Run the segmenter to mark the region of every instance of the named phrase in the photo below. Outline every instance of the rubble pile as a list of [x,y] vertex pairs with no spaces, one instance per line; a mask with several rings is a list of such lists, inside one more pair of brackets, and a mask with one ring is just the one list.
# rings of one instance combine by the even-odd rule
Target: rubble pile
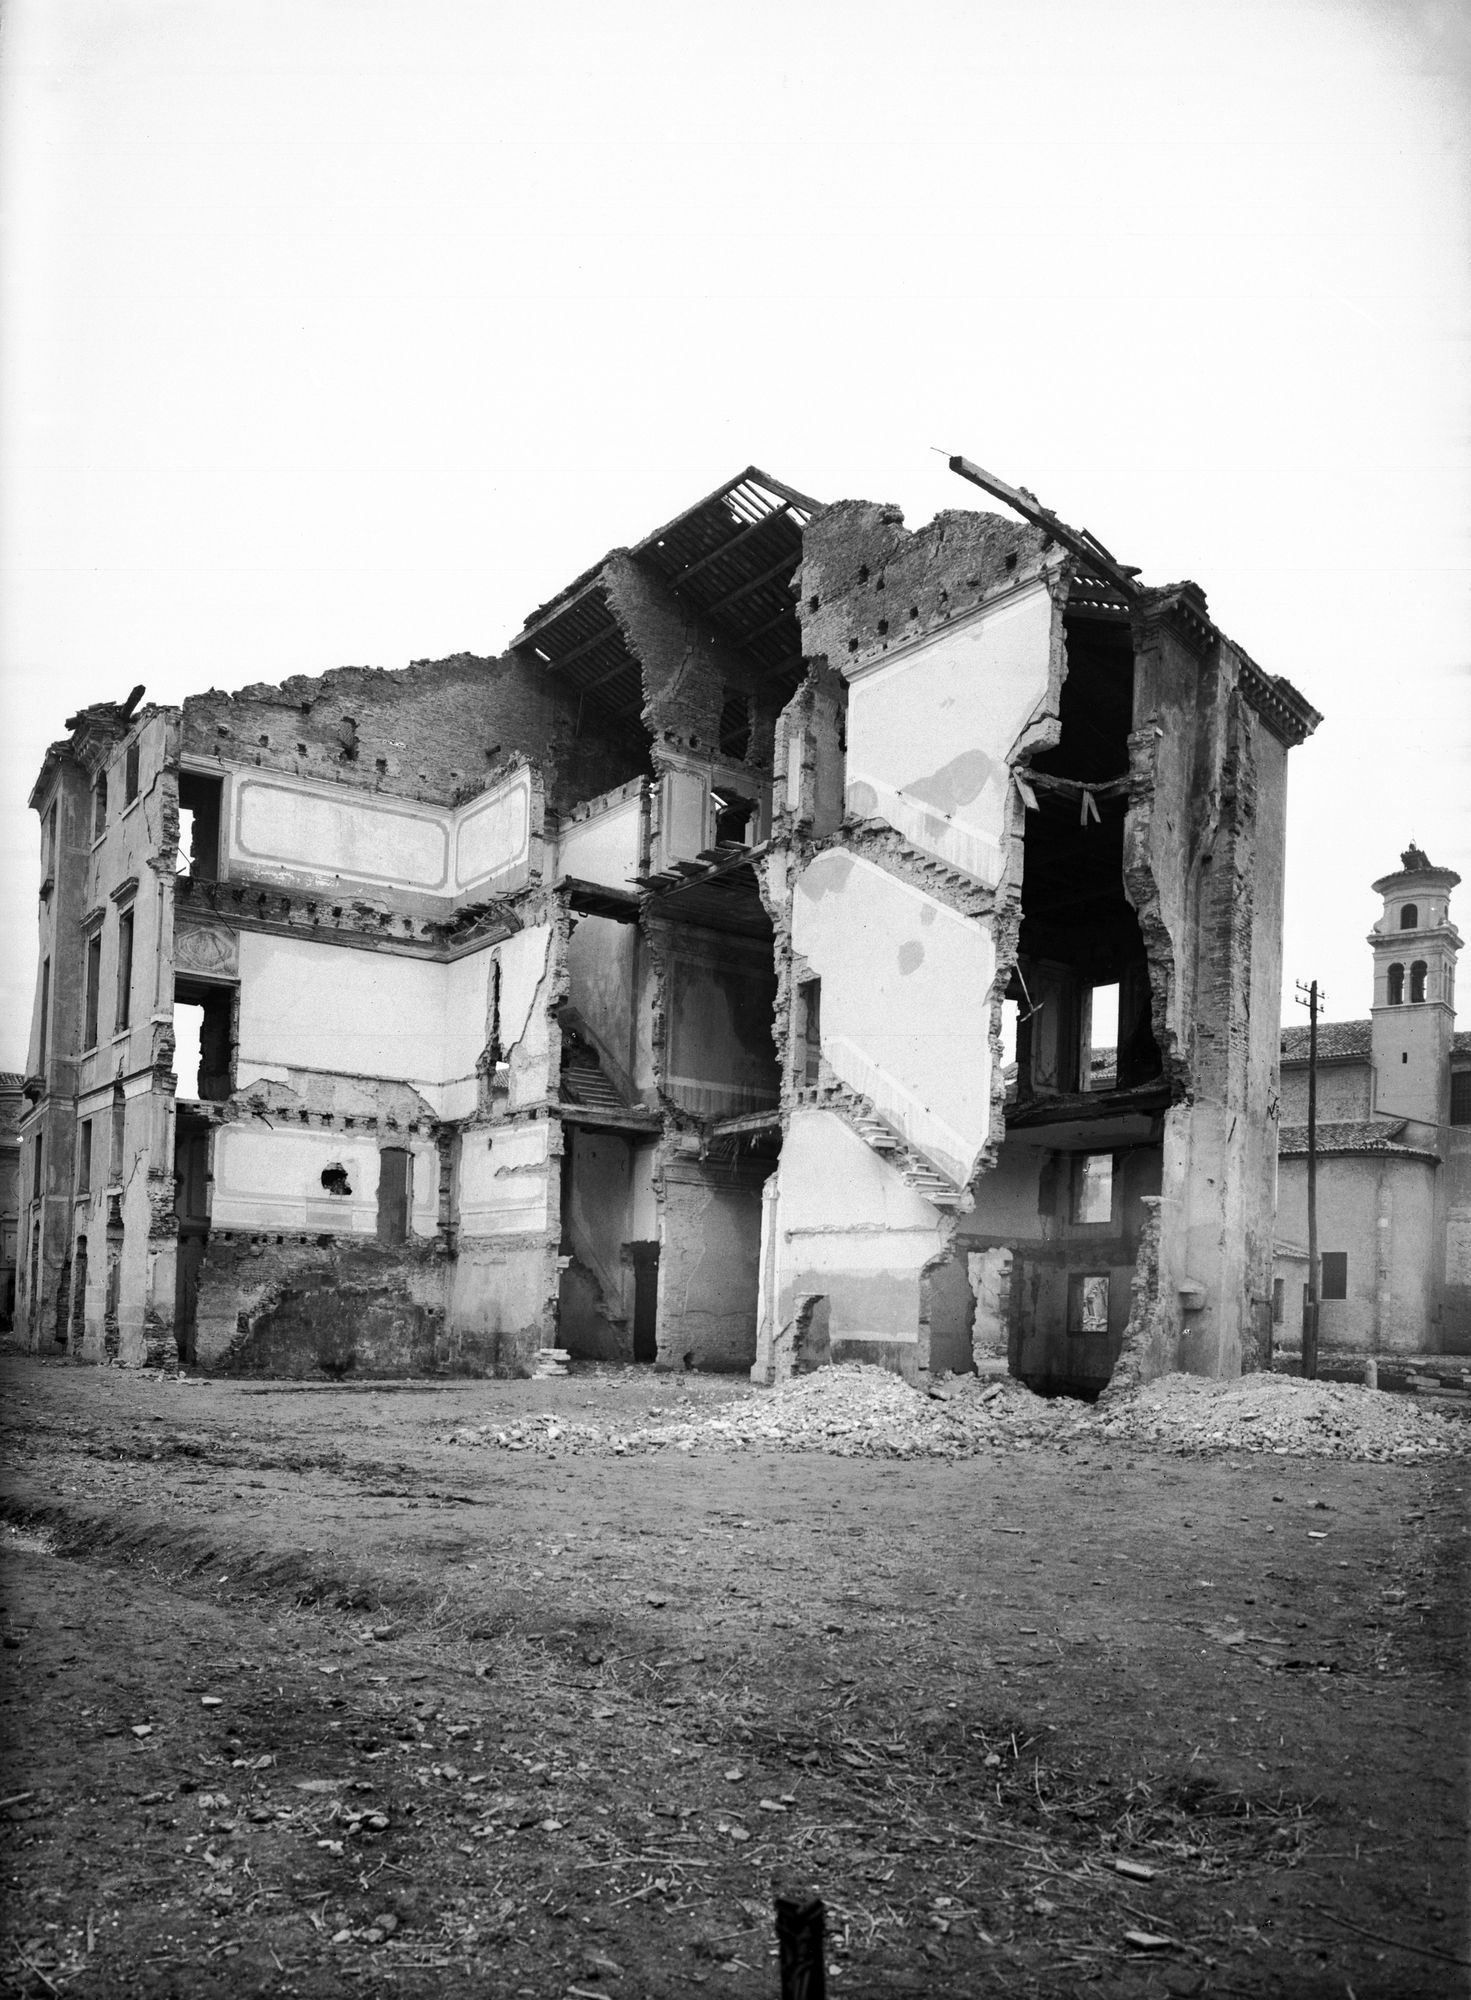
[[651,1410],[657,1421],[628,1431],[544,1414],[504,1426],[458,1427],[443,1442],[515,1450],[627,1454],[658,1451],[773,1449],[885,1458],[962,1457],[986,1450],[1115,1443],[1200,1456],[1235,1450],[1278,1455],[1405,1462],[1471,1453],[1471,1425],[1412,1400],[1350,1385],[1255,1373],[1231,1382],[1175,1374],[1091,1405],[1069,1398],[1041,1398],[1013,1379],[989,1383],[975,1376],[941,1378],[925,1393],[880,1367],[844,1363],[725,1404],[707,1416]]

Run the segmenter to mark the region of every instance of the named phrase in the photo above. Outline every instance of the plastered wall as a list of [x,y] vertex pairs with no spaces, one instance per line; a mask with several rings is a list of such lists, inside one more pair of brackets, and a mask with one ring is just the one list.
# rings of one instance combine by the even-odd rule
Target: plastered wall
[[989,998],[997,960],[990,928],[967,919],[908,883],[844,849],[829,849],[817,855],[797,879],[792,908],[792,947],[822,981],[822,1050],[838,1076],[875,1103],[890,1123],[961,1182],[967,1179],[989,1134],[992,1059],[989,1041]]

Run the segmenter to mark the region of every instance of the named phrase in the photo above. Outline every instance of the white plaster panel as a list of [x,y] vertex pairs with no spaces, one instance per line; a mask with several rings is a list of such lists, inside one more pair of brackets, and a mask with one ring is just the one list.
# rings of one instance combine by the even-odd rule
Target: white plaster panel
[[460,810],[455,831],[455,880],[457,889],[463,892],[492,883],[503,888],[526,881],[529,863],[530,775],[523,769]]
[[489,990],[494,948],[488,946],[443,966],[443,1038],[441,1080],[449,1083],[475,1079],[477,1060],[485,1048],[489,1037]]
[[818,855],[798,879],[793,904],[793,947],[822,980],[821,1027],[823,1052],[842,1079],[869,1098],[904,1136],[960,1181],[967,1180],[990,1130],[991,1054],[985,1025],[996,952],[990,931],[855,855],[835,848]]
[[1054,610],[1046,584],[1040,581],[958,625],[943,629],[882,665],[854,676],[849,690],[846,804],[851,814],[884,819],[914,845],[995,886],[1004,868],[1009,756],[1024,728],[1047,708]]
[[[214,1147],[211,1221],[215,1228],[268,1232],[374,1235],[377,1227],[378,1147],[373,1136],[311,1128],[227,1124],[218,1130]],[[345,1167],[351,1195],[328,1196],[321,1183],[322,1170],[335,1163]]]
[[248,1073],[253,1065],[271,1064],[398,1079],[418,1086],[441,1083],[444,1077],[445,966],[439,963],[245,931],[240,936],[241,976],[239,1042],[241,1073]]
[[464,1135],[459,1170],[459,1228],[467,1236],[509,1235],[548,1227],[548,1124],[541,1122],[492,1130],[476,1129]]
[[272,872],[329,881],[336,879],[390,884],[409,889],[445,893],[448,887],[449,814],[377,796],[333,791],[239,775],[234,783],[230,859],[253,873]]
[[502,1047],[509,1050],[525,1036],[539,987],[545,976],[551,937],[551,925],[526,927],[496,947],[501,965],[500,1013]]
[[639,871],[642,816],[642,800],[636,795],[606,810],[570,824],[560,836],[558,848],[558,875],[621,889],[628,889]]

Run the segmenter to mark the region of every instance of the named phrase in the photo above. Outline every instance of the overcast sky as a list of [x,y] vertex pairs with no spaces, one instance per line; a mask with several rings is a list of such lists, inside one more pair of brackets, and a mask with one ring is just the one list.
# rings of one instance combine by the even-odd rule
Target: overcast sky
[[747,0],[739,8],[682,0],[7,0],[1,22],[0,666],[5,706],[0,769],[0,1068],[23,1066],[34,975],[37,826],[25,803],[45,747],[75,708],[146,683],[150,701],[333,668],[502,649],[529,611],[609,548],[635,540],[752,461],[817,497],[897,501],[914,527],[945,506],[986,505],[930,448],[967,454],[1093,531],[1149,581],[1199,580],[1218,622],[1270,672],[1286,674],[1328,718],[1291,764],[1286,979],[1318,975],[1337,1019],[1368,1013],[1373,880],[1411,837],[1468,879],[1452,907],[1471,936],[1471,641],[1468,624],[1469,10],[1458,0],[906,0]]

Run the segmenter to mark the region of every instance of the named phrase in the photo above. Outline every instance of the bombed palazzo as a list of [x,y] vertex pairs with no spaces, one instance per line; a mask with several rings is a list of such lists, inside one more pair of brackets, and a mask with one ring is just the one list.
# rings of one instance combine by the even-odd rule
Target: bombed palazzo
[[553,1372],[571,1357],[750,1372],[767,1383],[835,1359],[876,1360],[915,1380],[941,1370],[1008,1370],[1042,1391],[1084,1393],[1177,1368],[1224,1376],[1264,1361],[1270,1339],[1286,756],[1320,718],[1215,628],[1196,584],[1153,588],[1031,500],[954,461],[1023,515],[952,511],[911,533],[894,509],[853,501],[825,507],[753,468],[631,549],[616,550],[532,615],[506,652],[204,693],[174,708],[104,703],[70,718],[31,795],[42,829],[41,957],[21,1125],[17,1324],[36,1351],[278,1377]]

